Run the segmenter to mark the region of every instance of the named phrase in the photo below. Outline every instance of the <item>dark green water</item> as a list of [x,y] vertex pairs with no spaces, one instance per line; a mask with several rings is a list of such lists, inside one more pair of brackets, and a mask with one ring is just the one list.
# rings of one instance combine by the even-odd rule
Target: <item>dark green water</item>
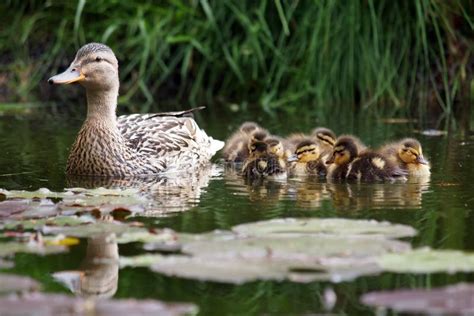
[[[413,240],[413,246],[427,246],[438,248],[473,250],[474,246],[474,183],[474,139],[462,139],[454,135],[447,137],[424,137],[413,133],[413,127],[408,125],[386,125],[375,119],[357,118],[348,120],[344,123],[297,117],[282,117],[268,118],[256,117],[274,133],[286,134],[291,131],[306,131],[317,125],[327,125],[339,133],[355,133],[369,145],[376,146],[388,140],[411,136],[418,137],[424,146],[424,153],[431,160],[433,173],[429,181],[403,184],[349,184],[332,185],[296,179],[280,182],[267,182],[258,187],[246,186],[241,179],[217,166],[217,173],[194,187],[192,192],[165,191],[155,197],[162,205],[161,211],[181,211],[172,215],[134,218],[151,226],[168,227],[181,232],[202,232],[218,229],[226,229],[236,224],[280,217],[326,217],[369,218],[411,225],[420,232]],[[120,269],[115,297],[153,298],[168,301],[195,302],[203,315],[242,314],[310,314],[324,313],[324,292],[332,288],[337,296],[337,303],[331,313],[367,315],[375,311],[359,302],[360,295],[373,290],[413,287],[423,288],[473,280],[472,274],[403,275],[386,273],[378,276],[359,278],[355,281],[336,284],[315,282],[307,284],[284,282],[254,282],[239,286],[166,277],[143,268]],[[72,183],[63,175],[68,151],[81,122],[81,118],[47,115],[29,117],[0,117],[0,188],[33,190],[42,187],[60,191]],[[15,267],[7,272],[28,275],[42,282],[46,291],[68,293],[68,290],[53,280],[51,273],[79,268],[85,258],[87,241],[83,240],[80,245],[71,248],[69,253],[44,257],[20,254],[15,257]],[[214,137],[225,139],[238,124],[252,116],[234,118],[202,114],[197,120]],[[142,251],[139,244],[119,245],[120,255],[133,255]]]

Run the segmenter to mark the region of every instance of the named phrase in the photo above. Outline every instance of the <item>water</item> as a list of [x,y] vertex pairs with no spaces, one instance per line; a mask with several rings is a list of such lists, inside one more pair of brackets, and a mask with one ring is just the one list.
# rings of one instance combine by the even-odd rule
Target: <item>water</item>
[[[275,133],[286,134],[291,131],[305,131],[319,124],[333,128],[338,133],[353,133],[360,136],[368,145],[380,145],[383,141],[410,136],[418,137],[423,145],[425,155],[431,160],[433,173],[430,181],[388,184],[330,184],[294,178],[281,182],[266,181],[260,186],[246,185],[243,179],[217,164],[211,173],[200,176],[201,181],[190,188],[154,190],[157,206],[156,212],[134,219],[155,227],[168,227],[180,232],[204,232],[216,229],[227,229],[236,224],[281,217],[335,217],[376,219],[411,225],[420,232],[413,240],[413,246],[429,246],[435,248],[473,250],[474,198],[474,140],[451,137],[424,137],[412,133],[413,127],[408,125],[387,125],[375,119],[354,119],[349,124],[335,121],[318,121],[312,118],[295,118],[257,116],[261,123]],[[423,288],[472,280],[472,274],[405,275],[385,273],[378,276],[359,278],[355,281],[336,284],[321,282],[302,284],[287,282],[253,282],[239,286],[166,277],[144,268],[127,268],[119,270],[115,298],[153,298],[168,301],[195,302],[199,307],[202,315],[293,313],[325,313],[325,294],[333,290],[337,298],[333,313],[339,313],[367,315],[375,311],[359,302],[360,295],[373,290],[415,287]],[[81,123],[81,117],[46,115],[26,117],[0,117],[0,149],[0,188],[33,190],[43,186],[56,191],[78,183],[88,185],[104,185],[104,183],[86,183],[64,177],[64,170],[69,148]],[[42,282],[45,291],[69,293],[67,289],[52,279],[51,273],[67,270],[76,270],[87,261],[87,241],[83,240],[68,253],[43,257],[23,254],[16,255],[14,268],[8,272],[28,275]],[[250,114],[227,116],[203,114],[198,119],[208,132],[216,138],[225,139],[235,127],[245,119],[253,118]],[[129,256],[142,252],[139,244],[119,245],[119,255]]]

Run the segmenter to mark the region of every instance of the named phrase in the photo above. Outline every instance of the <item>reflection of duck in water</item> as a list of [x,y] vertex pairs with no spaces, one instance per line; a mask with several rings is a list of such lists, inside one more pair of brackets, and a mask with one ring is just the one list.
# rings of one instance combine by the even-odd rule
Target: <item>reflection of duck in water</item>
[[86,255],[78,271],[65,271],[52,274],[56,280],[62,283],[76,295],[84,297],[105,298],[110,298],[116,293],[118,284],[119,268],[119,255],[117,242],[115,240],[115,234],[105,234],[88,239],[87,243]]
[[64,72],[50,78],[48,82],[52,84],[66,84],[77,82],[85,87],[87,95],[87,117],[72,147],[67,164],[67,174],[81,175],[122,176],[150,175],[173,171],[187,170],[205,165],[216,152],[225,144],[210,137],[189,117],[179,117],[181,113],[159,114],[135,114],[116,117],[116,109],[119,87],[118,62],[112,50],[107,45],[96,43],[89,43],[80,48],[69,68]]
[[161,215],[165,213],[178,212],[182,212],[190,209],[198,204],[204,190],[209,184],[210,179],[221,172],[216,165],[209,165],[186,174],[180,172],[179,177],[174,175],[147,177],[133,177],[121,178],[101,177],[79,176],[68,176],[67,179],[69,187],[78,187],[91,188],[104,187],[110,189],[135,189],[147,199],[146,212],[144,215],[151,216]]
[[335,209],[342,210],[354,211],[372,209],[402,208],[421,208],[422,204],[422,195],[429,191],[429,183],[421,181],[418,179],[410,179],[406,182],[402,183],[328,183],[327,188],[330,193],[332,202]]

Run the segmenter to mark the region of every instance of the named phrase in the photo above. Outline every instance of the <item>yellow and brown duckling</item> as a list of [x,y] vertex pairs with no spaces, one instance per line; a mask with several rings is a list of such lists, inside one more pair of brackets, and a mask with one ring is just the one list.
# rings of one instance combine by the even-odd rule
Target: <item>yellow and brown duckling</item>
[[379,151],[382,154],[398,165],[402,169],[408,172],[409,175],[416,176],[426,176],[430,175],[430,163],[423,155],[422,146],[418,140],[411,138],[406,138],[397,142],[391,143],[383,146]]
[[226,162],[241,163],[245,161],[249,156],[249,149],[248,145],[251,140],[254,139],[262,141],[267,138],[269,134],[267,130],[263,128],[254,122],[244,122],[237,131],[232,134],[228,139],[222,153],[223,157]]
[[351,136],[342,136],[337,139],[334,147],[332,155],[326,163],[330,165],[328,169],[328,178],[332,180],[358,180],[366,182],[381,181],[401,179],[405,179],[406,173],[382,154],[367,149],[360,151],[363,146],[361,142],[356,138]]
[[284,161],[274,153],[270,152],[267,142],[255,139],[254,139],[249,142],[248,147],[249,155],[244,164],[242,170],[242,174],[245,178],[250,179],[262,178],[264,177],[281,178],[286,177],[286,166]]
[[301,142],[297,147],[294,154],[289,159],[290,165],[289,169],[291,174],[301,176],[309,175],[310,176],[325,177],[327,172],[325,161],[322,159],[320,147],[316,142],[310,139],[308,139]]
[[66,172],[73,175],[118,176],[135,176],[152,175],[168,172],[177,172],[203,166],[225,144],[207,135],[192,118],[173,113],[149,114],[135,114],[116,117],[116,111],[119,88],[119,70],[117,58],[108,46],[98,43],[89,43],[80,48],[68,69],[64,72],[48,79],[49,84],[63,84],[78,83],[85,88],[87,96],[87,116],[70,151]]
[[320,147],[321,152],[323,153],[327,151],[331,152],[333,148],[337,138],[334,132],[331,130],[327,128],[323,127],[320,127],[316,128],[312,131],[311,136],[317,140]]

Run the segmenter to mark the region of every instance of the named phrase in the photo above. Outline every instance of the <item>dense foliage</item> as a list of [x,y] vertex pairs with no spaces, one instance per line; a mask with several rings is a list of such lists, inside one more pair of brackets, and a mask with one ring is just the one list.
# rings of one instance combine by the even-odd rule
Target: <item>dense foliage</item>
[[122,94],[120,102],[127,103],[132,98],[143,106],[132,110],[148,111],[153,103],[179,102],[190,104],[219,103],[258,106],[268,111],[279,109],[290,111],[304,104],[315,111],[324,111],[335,106],[393,111],[402,111],[422,115],[430,110],[450,116],[458,100],[466,98],[470,92],[473,68],[473,36],[474,6],[473,1],[453,0],[382,1],[368,0],[344,1],[218,0],[123,1],[119,0],[77,1],[24,1],[6,0],[0,6],[4,14],[0,34],[0,88],[8,93],[10,100],[29,100],[40,97],[38,83],[68,64],[79,47],[86,42],[95,41],[106,42],[116,53],[121,63]]

